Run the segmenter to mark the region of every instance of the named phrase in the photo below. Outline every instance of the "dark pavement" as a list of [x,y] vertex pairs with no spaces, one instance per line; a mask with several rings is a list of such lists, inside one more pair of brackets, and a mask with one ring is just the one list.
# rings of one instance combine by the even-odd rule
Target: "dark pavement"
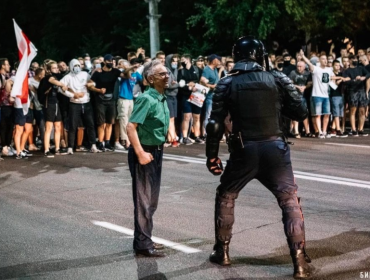
[[[291,279],[292,267],[281,221],[281,212],[273,196],[257,181],[253,181],[244,188],[236,202],[236,218],[230,252],[233,264],[230,268],[221,268],[208,262],[208,256],[213,246],[213,214],[215,190],[219,179],[208,172],[205,166],[204,145],[194,145],[177,148],[166,148],[159,206],[154,218],[154,236],[183,245],[164,249],[168,257],[161,259],[135,259],[132,252],[132,237],[128,234],[133,228],[133,208],[130,176],[127,164],[127,153],[118,152],[97,154],[77,153],[71,156],[57,156],[45,159],[41,153],[36,153],[26,161],[7,158],[0,163],[0,279],[182,279]],[[365,273],[370,273],[370,136],[342,139],[297,139],[291,147],[293,165],[302,201],[306,224],[307,248],[316,269],[315,279],[365,279]],[[221,158],[227,160],[226,144],[221,144]],[[196,252],[186,252],[192,249]]]

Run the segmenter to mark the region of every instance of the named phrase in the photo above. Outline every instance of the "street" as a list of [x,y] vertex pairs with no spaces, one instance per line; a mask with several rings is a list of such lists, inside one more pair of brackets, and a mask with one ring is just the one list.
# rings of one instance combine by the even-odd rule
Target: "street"
[[[230,248],[231,266],[226,268],[215,265],[207,261],[214,242],[213,216],[215,192],[220,178],[209,173],[205,165],[205,145],[194,145],[175,148],[165,148],[161,189],[158,209],[154,216],[154,241],[165,244],[166,257],[161,259],[135,259],[132,248],[132,231],[134,227],[131,182],[127,161],[127,152],[83,153],[46,159],[41,152],[37,152],[27,160],[6,159],[0,163],[0,279],[153,279],[157,280],[172,279],[176,280],[199,279],[292,279],[293,268],[281,221],[281,211],[273,195],[255,179],[243,189],[236,201],[235,222]],[[314,279],[361,279],[370,273],[370,136],[347,138],[315,139],[309,138],[293,139],[294,145],[290,145],[292,162],[305,219],[307,251],[315,268]],[[221,143],[220,158],[225,162],[228,155],[226,144]]]

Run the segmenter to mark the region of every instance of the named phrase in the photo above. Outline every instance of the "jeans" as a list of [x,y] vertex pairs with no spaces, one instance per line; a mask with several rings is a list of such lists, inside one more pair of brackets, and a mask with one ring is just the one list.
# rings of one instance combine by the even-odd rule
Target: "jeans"
[[146,165],[141,165],[138,161],[138,159],[132,147],[130,147],[128,153],[128,161],[132,179],[132,185],[134,208],[134,218],[135,224],[133,248],[135,250],[144,250],[153,248],[153,241],[151,240],[153,227],[153,220],[152,218],[157,208],[159,196],[160,188],[162,165],[163,149],[150,151],[154,159],[153,161]]
[[204,118],[203,127],[204,135],[205,133],[206,127],[208,123],[211,113],[212,109],[212,105],[213,93],[208,93],[204,102],[206,107],[205,108],[205,113]]

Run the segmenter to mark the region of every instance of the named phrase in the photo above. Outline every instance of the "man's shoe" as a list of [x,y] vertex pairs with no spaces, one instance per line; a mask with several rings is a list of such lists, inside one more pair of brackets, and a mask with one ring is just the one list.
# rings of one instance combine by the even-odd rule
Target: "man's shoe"
[[331,133],[324,132],[323,135],[324,133],[325,138],[331,138],[332,137]]
[[27,149],[25,149],[21,152],[24,154],[28,157],[33,156],[32,152],[31,154]]
[[115,147],[113,147],[117,150],[125,150],[125,147],[118,142],[115,142]]
[[324,139],[325,137],[326,136],[322,133],[319,133],[318,138],[320,139]]
[[165,255],[161,253],[154,249],[147,249],[145,250],[135,250],[135,256],[141,258],[139,257],[143,257],[158,258],[165,257]]
[[93,153],[98,153],[102,151],[98,149],[96,145],[97,144],[93,144],[91,147],[90,152]]
[[48,150],[49,151],[45,151],[44,156],[50,158],[54,158],[54,155]]
[[360,136],[359,135],[358,131],[353,131],[352,134],[352,136],[356,137]]
[[312,275],[312,271],[311,267],[307,264],[305,257],[304,250],[302,249],[298,249],[300,250],[291,250],[290,253],[293,263],[294,268],[294,272],[293,275],[294,279],[303,279],[308,278]]
[[219,264],[219,265],[223,266],[227,266],[231,264],[231,261],[229,257],[229,245],[230,241],[225,241],[223,242],[219,241],[215,244],[214,249],[209,258],[210,262]]
[[112,146],[111,146],[109,141],[106,141],[104,147],[105,151],[113,151],[114,150]]
[[7,146],[4,146],[2,149],[2,154],[3,156],[7,156],[9,157],[14,156],[14,154],[11,148]]
[[97,145],[97,149],[101,151],[101,152],[105,152],[104,146],[103,142],[97,142],[96,145]]
[[337,130],[336,135],[336,137],[343,138],[348,137],[348,134],[345,134],[343,133],[339,130]]
[[67,155],[67,151],[63,150],[62,151],[62,147],[61,149],[55,151],[55,155]]
[[368,133],[366,133],[362,130],[363,131],[358,131],[358,135],[361,136],[368,136]]
[[194,143],[188,138],[184,138],[183,140],[183,144],[186,145],[191,145]]
[[196,142],[194,143],[200,144],[204,144],[205,143],[200,137],[196,137],[194,141]]
[[27,154],[22,151],[21,153],[20,151],[20,153],[16,155],[16,159],[28,159],[28,158]]
[[164,249],[164,245],[159,243],[153,243],[153,248],[156,250],[163,250]]

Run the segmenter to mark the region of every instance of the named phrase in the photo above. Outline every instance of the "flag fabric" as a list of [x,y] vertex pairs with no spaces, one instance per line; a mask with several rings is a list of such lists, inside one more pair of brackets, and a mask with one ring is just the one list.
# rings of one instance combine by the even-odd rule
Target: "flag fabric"
[[28,114],[29,102],[30,104],[29,97],[28,74],[28,70],[32,61],[37,54],[37,50],[20,28],[17,24],[13,18],[16,39],[19,53],[19,59],[20,63],[17,70],[11,94],[12,97],[15,97],[15,108],[23,108],[24,115]]

